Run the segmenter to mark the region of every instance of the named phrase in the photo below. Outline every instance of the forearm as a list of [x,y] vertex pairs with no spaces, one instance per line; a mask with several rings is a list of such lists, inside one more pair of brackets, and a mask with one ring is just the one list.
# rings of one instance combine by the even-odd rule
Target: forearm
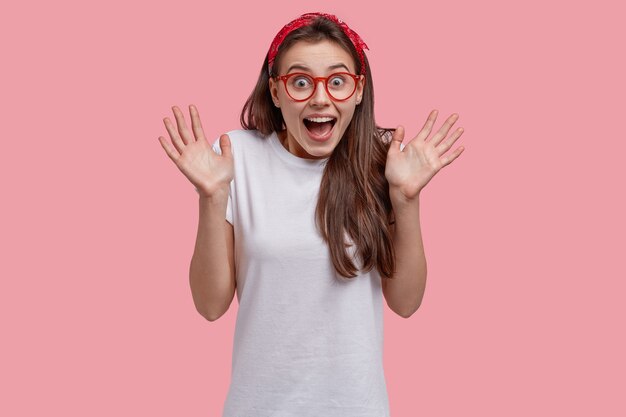
[[225,217],[228,195],[226,190],[226,194],[222,193],[213,197],[199,197],[199,217],[197,234],[194,251],[189,270],[189,279],[194,303],[198,312],[208,319],[220,315],[226,304],[231,302],[233,292],[231,274],[231,267],[228,260],[225,232]]
[[395,226],[394,241],[396,260],[396,271],[392,279],[386,280],[386,299],[391,308],[403,317],[409,317],[419,308],[424,294],[427,274],[427,268],[421,232],[419,213],[419,194],[415,199],[408,201],[399,193],[391,188],[390,195],[395,217]]

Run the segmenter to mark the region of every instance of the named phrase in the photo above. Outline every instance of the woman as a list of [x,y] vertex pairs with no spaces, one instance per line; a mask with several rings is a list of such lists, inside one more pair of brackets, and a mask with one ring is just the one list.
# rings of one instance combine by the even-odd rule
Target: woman
[[335,15],[308,12],[285,26],[275,38],[266,57],[256,87],[242,110],[242,129],[223,134],[209,150],[196,107],[190,106],[193,134],[187,128],[181,111],[174,107],[178,133],[166,117],[165,123],[175,148],[159,137],[167,154],[194,185],[201,198],[198,233],[190,270],[190,281],[196,309],[211,322],[226,312],[236,291],[239,304],[232,357],[232,377],[222,416],[390,416],[382,359],[383,337],[383,295],[392,311],[407,318],[419,307],[425,289],[426,267],[418,216],[419,192],[438,171],[458,157],[464,148],[458,147],[450,156],[443,155],[462,134],[462,128],[443,141],[458,115],[452,115],[441,129],[427,142],[437,114],[433,110],[420,134],[402,149],[404,129],[382,129],[375,124],[373,86],[363,40]]

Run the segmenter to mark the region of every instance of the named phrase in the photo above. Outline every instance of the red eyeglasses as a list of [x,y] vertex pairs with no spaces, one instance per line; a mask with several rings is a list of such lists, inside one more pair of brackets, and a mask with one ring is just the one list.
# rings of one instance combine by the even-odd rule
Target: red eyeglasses
[[296,73],[298,72],[280,76],[275,76],[274,79],[283,81],[288,94],[293,100],[298,102],[307,100],[313,96],[320,81],[324,81],[325,88],[328,95],[335,101],[344,101],[351,97],[356,90],[357,83],[361,76],[345,72],[340,72],[334,73],[326,77],[313,77],[307,73]]

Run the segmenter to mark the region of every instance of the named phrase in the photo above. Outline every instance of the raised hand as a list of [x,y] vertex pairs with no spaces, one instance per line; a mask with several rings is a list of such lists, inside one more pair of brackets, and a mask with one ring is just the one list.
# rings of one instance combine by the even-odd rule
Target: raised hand
[[201,196],[211,196],[225,191],[234,177],[234,166],[230,140],[227,134],[222,134],[219,138],[222,155],[217,154],[205,138],[198,111],[194,105],[189,105],[193,134],[188,129],[183,114],[177,106],[172,107],[177,123],[177,130],[167,117],[163,119],[167,130],[170,136],[173,147],[163,136],[158,138],[165,151],[170,158],[195,187]]
[[436,173],[456,159],[464,150],[463,146],[457,147],[450,155],[444,155],[463,133],[463,128],[459,128],[448,138],[444,140],[453,124],[458,120],[458,114],[451,115],[440,129],[430,140],[426,140],[430,134],[437,117],[437,110],[433,110],[422,129],[401,151],[400,146],[403,140],[405,131],[403,126],[399,126],[393,134],[392,142],[388,151],[385,176],[389,184],[390,192],[409,200],[416,198],[421,191]]

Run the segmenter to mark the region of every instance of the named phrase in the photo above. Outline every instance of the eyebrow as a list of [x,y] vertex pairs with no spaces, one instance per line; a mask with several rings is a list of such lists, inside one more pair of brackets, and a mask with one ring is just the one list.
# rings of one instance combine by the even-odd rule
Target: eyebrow
[[[295,64],[291,66],[290,66],[287,72],[288,74],[291,70],[296,69],[310,71],[310,68],[304,65],[300,64]],[[336,69],[341,67],[345,68],[348,72],[350,71],[348,67],[344,64],[342,63],[337,63],[339,64],[335,64],[328,67],[328,70]]]

